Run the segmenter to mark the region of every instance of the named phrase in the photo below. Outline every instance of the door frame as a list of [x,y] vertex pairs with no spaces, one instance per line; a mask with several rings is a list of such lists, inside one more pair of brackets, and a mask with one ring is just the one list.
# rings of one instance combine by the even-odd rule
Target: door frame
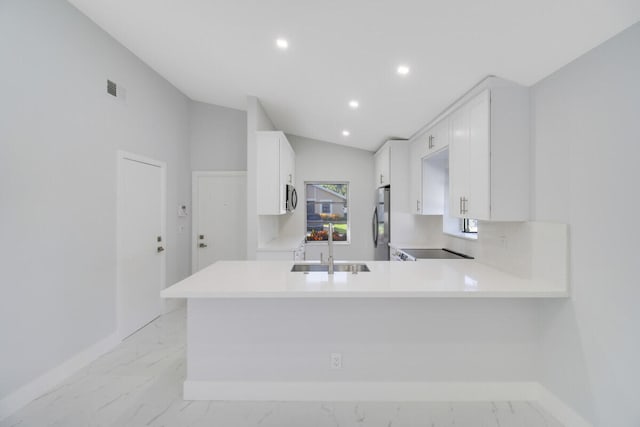
[[[161,161],[133,153],[121,150],[117,150],[116,161],[117,185],[116,202],[117,206],[116,213],[116,317],[116,324],[117,335],[121,341],[125,338],[122,326],[123,322],[123,292],[121,276],[122,231],[120,225],[124,216],[124,209],[122,201],[122,196],[125,183],[122,171],[122,165],[124,160],[137,162],[160,168],[161,176],[161,226],[160,230],[165,248],[167,247],[167,229],[166,225],[167,215],[167,166],[166,162]],[[160,286],[158,290],[159,307],[161,315],[163,304],[160,293],[166,286],[166,258],[167,250],[164,251],[160,261],[161,269]]]
[[191,263],[191,274],[193,274],[197,271],[198,263],[198,231],[195,226],[199,223],[198,205],[199,205],[198,179],[202,177],[225,177],[244,176],[246,179],[247,173],[246,171],[192,171],[192,204],[191,208],[192,216],[192,220]]

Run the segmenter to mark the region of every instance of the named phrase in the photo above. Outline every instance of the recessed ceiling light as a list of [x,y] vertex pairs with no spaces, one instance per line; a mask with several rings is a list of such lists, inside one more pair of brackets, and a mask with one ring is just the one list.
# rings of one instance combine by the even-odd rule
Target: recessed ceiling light
[[357,109],[359,106],[359,102],[356,100],[353,100],[349,101],[349,107],[353,109]]
[[345,129],[345,130],[342,131],[342,135],[346,137],[350,135],[350,131]]
[[276,41],[276,46],[281,49],[285,51],[288,47],[288,42],[286,39],[282,38],[278,38]]
[[410,72],[410,68],[406,65],[399,65],[397,68],[397,73],[400,75],[406,75]]

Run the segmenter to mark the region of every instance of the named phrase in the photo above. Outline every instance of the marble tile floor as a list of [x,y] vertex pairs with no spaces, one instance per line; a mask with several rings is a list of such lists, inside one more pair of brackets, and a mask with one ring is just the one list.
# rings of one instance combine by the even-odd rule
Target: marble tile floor
[[235,402],[183,401],[181,394],[185,373],[185,309],[180,309],[162,316],[121,343],[117,348],[101,357],[60,385],[1,422],[0,427],[97,427],[101,426],[144,427],[252,427],[256,426],[275,427],[379,427],[437,427],[442,426],[475,427],[562,427],[559,423],[533,402],[468,402],[446,403],[424,402],[401,403],[291,402]]

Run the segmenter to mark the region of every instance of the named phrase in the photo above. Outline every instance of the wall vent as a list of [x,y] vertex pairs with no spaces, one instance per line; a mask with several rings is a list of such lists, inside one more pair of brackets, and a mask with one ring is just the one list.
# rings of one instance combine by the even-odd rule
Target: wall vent
[[116,83],[110,80],[107,80],[107,93],[115,97],[117,97],[117,87]]

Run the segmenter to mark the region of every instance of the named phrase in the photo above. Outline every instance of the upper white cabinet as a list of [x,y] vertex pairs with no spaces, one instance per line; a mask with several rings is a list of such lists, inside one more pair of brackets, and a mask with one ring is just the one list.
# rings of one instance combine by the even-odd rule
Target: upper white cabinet
[[391,150],[390,145],[387,141],[375,154],[374,157],[375,181],[375,186],[377,187],[386,186],[391,184],[390,175],[390,155]]
[[422,214],[423,203],[422,202],[422,158],[427,154],[427,147],[428,135],[422,135],[410,141],[409,162],[409,171],[410,175],[409,182],[409,212],[416,214]]
[[441,120],[426,132],[427,140],[427,154],[429,154],[441,150],[449,145],[450,137],[450,126],[449,119],[450,118],[446,117]]
[[278,215],[286,213],[286,185],[293,185],[295,181],[295,153],[283,132],[277,131],[258,131],[256,135],[257,169],[257,207],[259,215]]
[[415,214],[430,215],[442,215],[444,210],[444,192],[443,188],[446,158],[439,156],[435,157],[428,161],[427,160],[447,147],[450,141],[450,129],[449,118],[446,117],[431,127],[424,133],[410,140],[410,159],[409,163],[410,175],[409,191],[410,195],[409,211]]
[[512,84],[487,88],[476,94],[453,112],[450,117],[451,129],[451,139],[449,151],[449,209],[450,215],[461,218],[498,221],[523,221],[529,218],[529,99],[528,89]]

